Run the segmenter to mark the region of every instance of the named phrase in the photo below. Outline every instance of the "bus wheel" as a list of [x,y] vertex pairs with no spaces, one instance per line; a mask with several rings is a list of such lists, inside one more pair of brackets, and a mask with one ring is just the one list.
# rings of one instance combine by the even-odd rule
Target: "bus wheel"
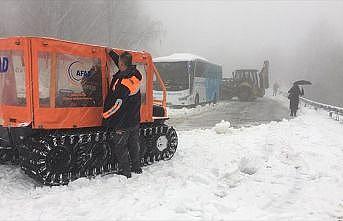
[[200,95],[196,94],[195,101],[195,106],[198,106],[199,104],[199,96]]

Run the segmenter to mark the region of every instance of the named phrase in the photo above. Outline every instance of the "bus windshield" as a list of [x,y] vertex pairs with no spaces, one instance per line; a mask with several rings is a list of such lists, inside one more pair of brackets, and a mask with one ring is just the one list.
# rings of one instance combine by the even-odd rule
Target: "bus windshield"
[[[189,63],[187,61],[184,61],[180,62],[155,62],[155,65],[157,69],[163,80],[167,90],[170,91],[177,91],[189,89],[189,77],[187,64]],[[157,90],[157,87],[153,89]]]

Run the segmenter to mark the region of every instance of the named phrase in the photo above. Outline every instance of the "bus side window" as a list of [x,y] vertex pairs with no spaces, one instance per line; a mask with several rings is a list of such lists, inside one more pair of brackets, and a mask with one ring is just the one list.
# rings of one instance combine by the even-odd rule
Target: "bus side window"
[[208,69],[207,71],[207,64],[206,64],[202,62],[197,62],[196,64],[196,68],[195,77],[199,77],[203,78],[206,77]]

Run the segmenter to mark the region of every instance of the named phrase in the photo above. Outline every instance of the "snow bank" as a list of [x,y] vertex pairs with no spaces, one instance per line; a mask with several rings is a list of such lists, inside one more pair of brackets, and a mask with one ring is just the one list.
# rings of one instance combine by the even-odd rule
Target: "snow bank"
[[[178,151],[173,160],[152,165],[144,169],[144,175],[134,175],[132,179],[127,180],[119,176],[113,175],[91,179],[80,179],[68,186],[58,187],[37,187],[16,168],[0,165],[0,216],[7,220],[120,220],[124,219],[141,220],[269,220],[334,220],[343,215],[343,160],[343,125],[329,119],[327,115],[313,110],[304,109],[298,118],[246,128],[234,129],[230,127],[230,133],[217,133],[216,129],[183,131],[179,133],[180,142]],[[223,122],[218,125],[225,125],[226,131],[228,123]]]
[[229,122],[222,120],[220,123],[216,124],[214,128],[213,128],[217,134],[225,134],[229,132],[230,130],[230,126],[231,126],[230,122]]
[[239,164],[239,171],[245,174],[251,175],[255,174],[258,170],[258,165],[257,161],[259,161],[255,158],[249,157],[242,157]]
[[170,107],[167,108],[168,114],[168,116],[172,119],[184,118],[201,114],[206,112],[213,111],[220,109],[224,109],[230,107],[231,104],[226,102],[220,102],[216,104],[214,104],[198,105],[197,107],[189,108],[184,107],[179,109],[170,108]]

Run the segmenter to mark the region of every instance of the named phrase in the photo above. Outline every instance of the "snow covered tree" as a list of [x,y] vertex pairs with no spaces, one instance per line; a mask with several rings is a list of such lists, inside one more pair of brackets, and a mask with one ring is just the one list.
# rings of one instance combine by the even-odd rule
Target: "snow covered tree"
[[149,16],[142,11],[142,5],[140,1],[136,0],[39,0],[3,0],[1,9],[2,17],[0,24],[0,35],[4,36],[19,35],[33,35],[53,37],[82,42],[106,45],[114,47],[142,49],[144,48],[161,33],[161,23],[157,21],[152,21]]

